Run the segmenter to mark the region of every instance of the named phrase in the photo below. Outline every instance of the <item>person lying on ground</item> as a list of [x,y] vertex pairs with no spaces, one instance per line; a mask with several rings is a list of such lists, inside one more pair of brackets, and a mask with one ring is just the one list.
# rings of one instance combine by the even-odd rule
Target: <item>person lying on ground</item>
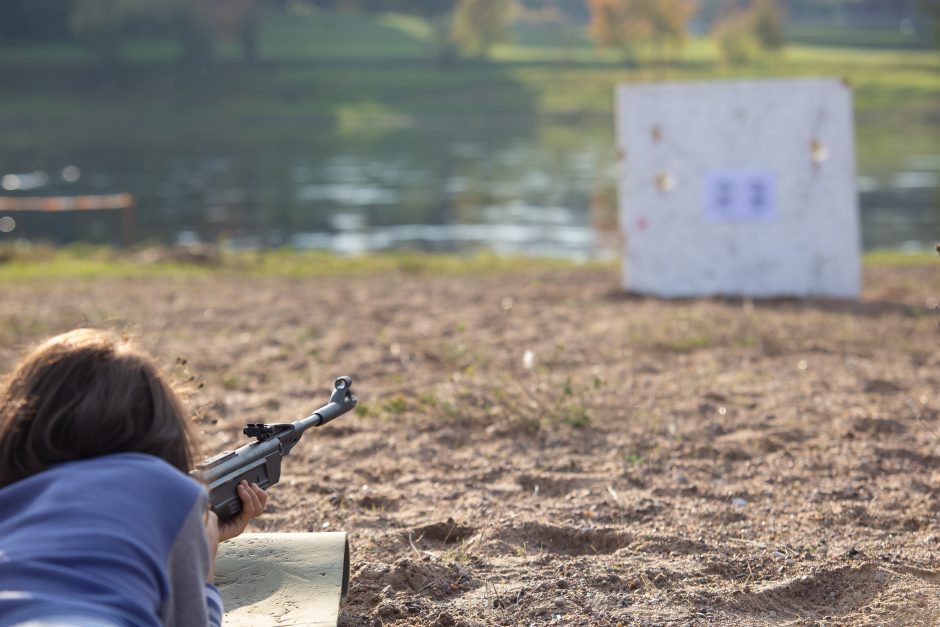
[[207,488],[189,475],[194,463],[195,445],[182,402],[152,359],[126,339],[98,330],[80,329],[50,338],[21,360],[0,386],[0,625],[111,627],[128,625],[190,627],[220,626],[223,609],[218,590],[213,586],[215,556],[219,542],[239,535],[263,510],[268,496],[259,486],[243,482],[237,489],[243,506],[242,513],[221,525],[208,507]]

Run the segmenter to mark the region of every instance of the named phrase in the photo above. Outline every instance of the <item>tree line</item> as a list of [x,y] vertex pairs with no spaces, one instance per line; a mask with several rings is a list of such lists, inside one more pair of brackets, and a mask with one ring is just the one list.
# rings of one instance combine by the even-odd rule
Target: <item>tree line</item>
[[[704,12],[722,59],[729,63],[747,62],[757,55],[774,52],[785,46],[784,0],[3,0],[0,4],[0,39],[7,41],[55,41],[67,39],[84,43],[106,62],[118,60],[123,42],[132,37],[149,36],[176,40],[183,60],[210,59],[221,41],[237,43],[245,60],[257,59],[260,25],[267,11],[284,11],[301,4],[323,9],[369,12],[396,12],[418,16],[431,24],[438,60],[452,61],[462,57],[485,57],[494,45],[508,39],[512,20],[521,11],[549,9],[574,22],[585,20],[591,37],[597,46],[618,50],[628,62],[669,61],[680,54],[686,42],[692,19]],[[940,2],[936,0],[826,0],[802,7],[808,0],[786,0],[795,10],[821,10],[822,6],[880,14],[901,9],[912,11],[917,9],[940,25]]]
[[81,42],[91,48],[105,61],[115,60],[125,39],[142,36],[158,37],[177,40],[183,57],[187,59],[210,56],[214,47],[221,39],[238,41],[246,58],[253,58],[257,53],[257,38],[263,5],[284,5],[284,1],[266,0],[3,0],[0,4],[0,38],[8,42],[44,42],[68,40]]
[[92,48],[104,62],[117,60],[123,41],[143,35],[177,40],[183,59],[210,58],[221,41],[238,43],[245,60],[257,59],[260,24],[266,11],[284,11],[295,5],[307,4],[317,8],[364,12],[392,12],[416,15],[430,22],[440,45],[442,57],[483,56],[496,43],[506,39],[516,4],[513,0],[296,0],[3,0],[0,4],[0,41],[12,42],[79,41]]

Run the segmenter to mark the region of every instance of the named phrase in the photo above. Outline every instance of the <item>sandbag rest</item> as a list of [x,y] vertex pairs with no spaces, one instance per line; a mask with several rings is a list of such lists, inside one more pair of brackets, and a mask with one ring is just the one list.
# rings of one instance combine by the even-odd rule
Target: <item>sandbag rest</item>
[[225,607],[224,626],[229,627],[262,627],[278,625],[336,626],[340,608],[346,601],[349,584],[349,548],[346,532],[325,532],[321,533],[248,533],[220,544],[216,566],[216,584],[221,593]]

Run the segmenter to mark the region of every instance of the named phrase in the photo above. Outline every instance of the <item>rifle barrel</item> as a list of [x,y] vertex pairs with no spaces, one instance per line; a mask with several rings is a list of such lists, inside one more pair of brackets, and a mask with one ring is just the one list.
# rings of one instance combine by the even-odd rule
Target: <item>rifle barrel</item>
[[246,427],[246,433],[256,429],[258,440],[232,451],[227,451],[205,461],[196,471],[209,487],[211,505],[222,521],[241,511],[241,503],[236,491],[238,483],[243,479],[257,484],[265,490],[280,480],[281,461],[299,440],[304,431],[312,427],[320,426],[353,409],[357,403],[357,399],[351,392],[352,378],[344,375],[336,380],[333,392],[328,403],[306,418],[289,424],[252,424]]

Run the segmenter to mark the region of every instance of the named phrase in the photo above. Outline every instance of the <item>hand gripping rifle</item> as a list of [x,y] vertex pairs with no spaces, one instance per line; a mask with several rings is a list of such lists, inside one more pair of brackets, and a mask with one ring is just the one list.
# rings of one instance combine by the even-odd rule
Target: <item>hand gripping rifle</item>
[[221,521],[236,515],[243,507],[235,489],[243,479],[266,489],[279,481],[282,460],[300,439],[307,429],[325,424],[355,407],[358,401],[351,391],[352,379],[348,376],[342,376],[336,379],[329,403],[317,410],[307,418],[291,423],[270,424],[248,423],[242,432],[249,437],[255,437],[256,441],[232,451],[227,451],[206,460],[198,466],[196,472],[209,487],[211,507]]

